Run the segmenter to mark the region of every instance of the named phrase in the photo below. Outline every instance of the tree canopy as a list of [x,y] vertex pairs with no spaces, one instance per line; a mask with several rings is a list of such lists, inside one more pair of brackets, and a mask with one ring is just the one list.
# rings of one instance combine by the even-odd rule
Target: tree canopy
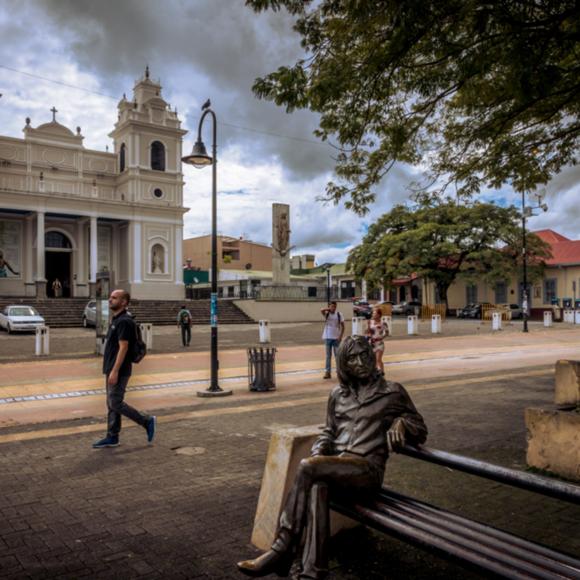
[[[487,203],[458,204],[449,200],[442,202],[424,199],[414,207],[398,205],[371,226],[361,244],[350,252],[346,267],[359,279],[365,279],[371,288],[381,287],[395,279],[416,274],[433,282],[436,286],[440,299],[447,304],[447,292],[452,283],[460,276],[469,280],[485,279],[489,284],[505,280],[521,271],[522,257],[522,233],[520,215],[514,207],[505,208]],[[526,240],[530,282],[540,276],[543,268],[542,260],[551,256],[549,246],[534,234],[528,232]]]
[[361,215],[375,198],[375,187],[396,162],[422,164],[439,190],[454,183],[459,195],[470,196],[486,186],[498,188],[509,182],[516,191],[526,191],[544,183],[565,165],[576,163],[580,132],[580,4],[575,0],[245,0],[255,11],[285,8],[296,16],[295,29],[301,36],[306,57],[254,81],[253,91],[259,97],[271,100],[289,110],[307,108],[320,114],[319,138],[337,140],[336,181],[327,185],[326,200],[341,201]]

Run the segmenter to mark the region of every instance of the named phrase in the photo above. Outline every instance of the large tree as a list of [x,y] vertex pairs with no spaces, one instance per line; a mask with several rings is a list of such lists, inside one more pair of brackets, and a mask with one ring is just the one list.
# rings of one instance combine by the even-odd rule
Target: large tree
[[[459,277],[474,281],[482,278],[489,283],[499,282],[521,273],[522,261],[522,233],[520,215],[514,207],[501,207],[487,203],[458,204],[452,200],[441,201],[425,198],[415,206],[399,205],[371,225],[361,244],[350,251],[347,266],[358,279],[365,279],[372,288],[387,285],[394,279],[415,274],[431,281],[436,285],[440,299],[447,304],[448,287]],[[550,247],[533,233],[528,233],[526,239],[530,282],[542,275],[543,259],[550,257]]]
[[295,29],[301,35],[305,58],[256,80],[253,89],[257,96],[274,101],[288,110],[308,108],[321,114],[318,135],[323,139],[335,139],[339,145],[336,166],[337,182],[327,184],[327,200],[342,201],[361,214],[375,197],[374,189],[395,162],[422,163],[440,189],[452,183],[460,194],[471,195],[484,186],[498,188],[507,182],[520,192],[546,182],[566,164],[576,163],[580,132],[580,4],[573,0],[249,0],[247,4],[257,10],[286,8],[296,16]]

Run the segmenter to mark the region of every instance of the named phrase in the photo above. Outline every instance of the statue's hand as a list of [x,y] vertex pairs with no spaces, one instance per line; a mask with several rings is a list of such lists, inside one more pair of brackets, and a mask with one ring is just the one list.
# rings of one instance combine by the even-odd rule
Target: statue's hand
[[389,453],[396,452],[403,446],[405,445],[405,429],[403,421],[400,419],[395,419],[387,433],[387,442]]

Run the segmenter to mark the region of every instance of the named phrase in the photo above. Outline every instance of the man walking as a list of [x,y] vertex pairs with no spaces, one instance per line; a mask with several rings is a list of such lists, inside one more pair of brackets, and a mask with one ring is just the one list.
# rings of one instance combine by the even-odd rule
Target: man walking
[[190,345],[191,337],[192,317],[190,312],[185,305],[182,305],[177,317],[177,325],[181,330],[181,334],[182,344],[184,347]]
[[119,445],[119,435],[121,428],[121,416],[123,415],[131,419],[146,429],[148,442],[152,442],[155,435],[156,423],[156,417],[144,414],[125,403],[124,398],[127,385],[132,372],[132,355],[137,337],[136,323],[126,310],[130,301],[130,294],[122,289],[117,289],[112,292],[109,298],[109,306],[113,316],[106,338],[106,345],[103,360],[103,372],[106,377],[106,385],[108,416],[107,421],[107,433],[106,437],[94,443],[93,448],[115,447]]
[[337,311],[337,303],[332,300],[327,308],[321,309],[321,313],[325,318],[325,324],[322,338],[325,342],[326,350],[326,358],[324,379],[331,379],[331,362],[332,354],[334,351],[335,362],[336,364],[336,355],[338,347],[342,339],[344,332],[344,319],[342,314]]

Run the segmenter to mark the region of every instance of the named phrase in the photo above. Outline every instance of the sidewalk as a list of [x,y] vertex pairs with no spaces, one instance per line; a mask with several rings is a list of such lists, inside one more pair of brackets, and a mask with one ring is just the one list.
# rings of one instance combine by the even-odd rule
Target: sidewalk
[[[153,446],[146,444],[144,431],[125,422],[120,448],[94,451],[89,447],[104,425],[91,419],[67,420],[29,428],[17,427],[0,429],[0,435],[27,434],[30,438],[0,443],[0,578],[69,579],[118,579],[241,578],[233,563],[255,553],[249,541],[267,447],[272,432],[280,427],[322,424],[329,384],[308,385],[305,375],[296,375],[295,387],[257,396],[247,394],[160,412],[159,434]],[[520,469],[525,468],[525,432],[523,408],[551,401],[553,389],[549,368],[512,370],[508,380],[505,373],[482,372],[450,379],[409,380],[406,384],[429,427],[430,446]],[[571,553],[580,553],[580,509],[560,502],[395,455],[388,464],[388,484],[400,491]],[[357,529],[333,541],[332,579],[470,579],[478,576],[414,548],[367,530]],[[153,364],[160,371],[167,354]],[[298,350],[287,358],[304,354]]]

